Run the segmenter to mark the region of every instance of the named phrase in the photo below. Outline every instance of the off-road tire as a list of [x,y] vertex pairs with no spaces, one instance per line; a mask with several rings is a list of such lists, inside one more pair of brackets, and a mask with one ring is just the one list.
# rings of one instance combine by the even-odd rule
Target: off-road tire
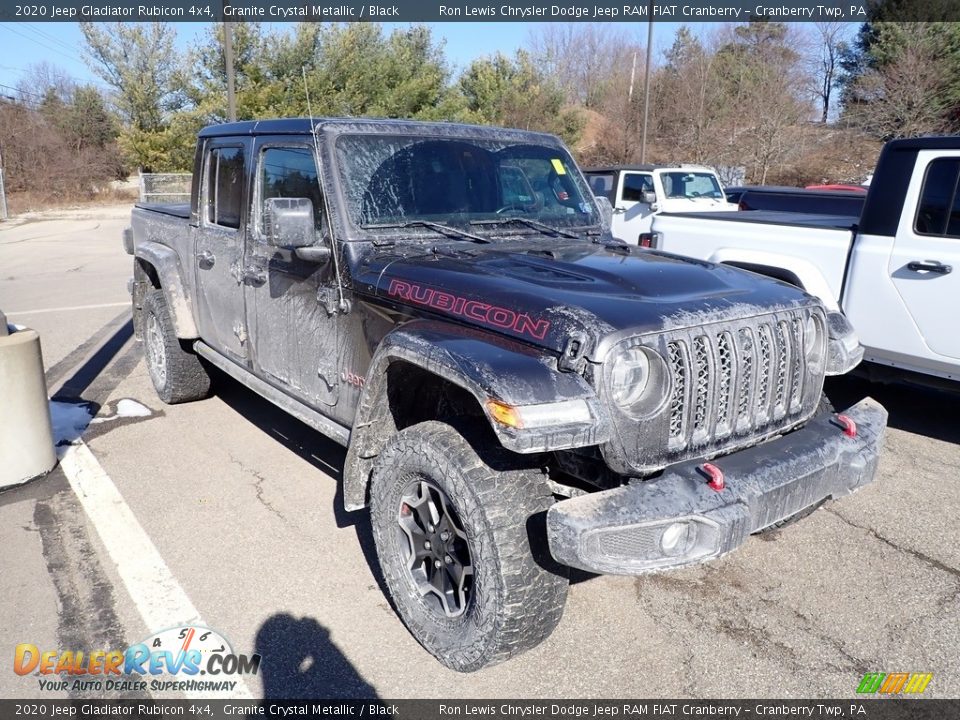
[[155,288],[148,291],[143,299],[142,318],[144,353],[151,380],[160,399],[167,404],[175,404],[205,398],[210,388],[210,378],[198,357],[177,337],[163,291]]
[[[496,441],[480,442],[479,436],[471,441],[447,423],[427,421],[405,429],[391,438],[376,461],[370,488],[372,529],[382,572],[397,612],[416,640],[445,666],[466,673],[500,662],[536,646],[550,635],[562,616],[569,582],[557,565],[552,566],[546,549],[545,512],[555,502],[540,471],[523,466],[502,449],[479,449]],[[474,571],[472,591],[459,617],[446,617],[436,610],[420,592],[407,563],[410,547],[398,526],[405,488],[423,478],[445,494],[465,533]]]

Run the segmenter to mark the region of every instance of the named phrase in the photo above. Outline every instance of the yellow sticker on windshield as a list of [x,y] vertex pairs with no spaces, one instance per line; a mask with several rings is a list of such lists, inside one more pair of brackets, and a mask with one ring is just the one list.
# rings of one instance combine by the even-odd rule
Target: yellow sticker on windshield
[[555,158],[551,160],[551,162],[554,169],[558,175],[565,175],[565,169],[563,164],[560,159]]

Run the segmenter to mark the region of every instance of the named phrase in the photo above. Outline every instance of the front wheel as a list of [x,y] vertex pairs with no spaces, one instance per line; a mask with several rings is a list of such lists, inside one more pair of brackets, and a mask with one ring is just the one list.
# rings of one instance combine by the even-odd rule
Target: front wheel
[[479,454],[469,442],[451,426],[431,420],[406,429],[396,434],[378,458],[371,483],[371,511],[373,532],[381,568],[398,613],[414,637],[443,664],[457,671],[470,672],[502,661],[537,645],[550,635],[562,616],[568,580],[539,564],[535,556],[545,551],[542,517],[554,500],[538,471],[516,466],[505,452]]

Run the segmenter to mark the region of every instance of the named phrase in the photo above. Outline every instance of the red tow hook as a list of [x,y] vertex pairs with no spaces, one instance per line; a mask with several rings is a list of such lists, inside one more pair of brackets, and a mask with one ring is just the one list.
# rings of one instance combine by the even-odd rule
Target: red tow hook
[[699,469],[709,478],[707,485],[713,490],[719,492],[725,489],[725,482],[724,475],[721,469],[712,463],[703,463]]
[[836,419],[837,423],[841,428],[844,434],[848,437],[853,438],[857,438],[857,427],[855,421],[847,415],[841,413],[836,415]]

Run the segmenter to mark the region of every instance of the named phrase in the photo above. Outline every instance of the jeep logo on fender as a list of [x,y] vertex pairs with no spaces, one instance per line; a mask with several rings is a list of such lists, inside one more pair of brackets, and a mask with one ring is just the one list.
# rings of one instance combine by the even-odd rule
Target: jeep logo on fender
[[550,327],[550,320],[534,320],[527,314],[454,295],[446,292],[396,279],[392,279],[388,289],[388,295],[431,308],[492,326],[510,330],[542,340]]

